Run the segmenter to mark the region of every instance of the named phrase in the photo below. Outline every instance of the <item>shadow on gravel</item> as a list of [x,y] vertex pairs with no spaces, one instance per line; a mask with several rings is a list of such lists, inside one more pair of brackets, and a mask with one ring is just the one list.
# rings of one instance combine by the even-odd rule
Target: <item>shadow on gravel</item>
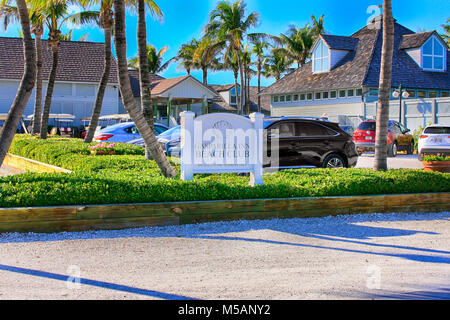
[[[307,247],[328,250],[399,258],[413,261],[429,263],[450,264],[450,251],[416,247],[387,243],[377,243],[371,240],[375,238],[395,238],[406,237],[423,234],[430,235],[439,235],[435,232],[359,225],[366,222],[388,222],[437,220],[450,222],[450,213],[442,213],[440,214],[375,214],[320,218],[246,221],[237,221],[163,227],[159,227],[113,231],[94,231],[78,233],[40,234],[10,234],[0,235],[0,243],[49,242],[54,241],[99,239],[130,238],[163,238],[170,237],[228,241],[237,241],[285,246]],[[313,238],[321,241],[320,245],[301,243],[301,239],[291,242],[286,242],[268,239],[256,239],[249,237],[226,235],[259,230],[271,230],[307,238]],[[391,249],[395,252],[374,252],[373,248]],[[349,247],[341,247],[350,244],[358,245],[357,249]],[[397,252],[397,250],[408,250],[412,253]],[[322,241],[328,241],[325,246]],[[337,248],[333,245],[342,245]],[[366,246],[363,250],[360,246]]]
[[3,265],[0,264],[0,270],[33,276],[63,281],[76,282],[83,285],[95,286],[96,287],[124,292],[152,297],[161,299],[170,300],[195,300],[195,299],[183,296],[165,293],[161,292],[138,288],[117,284],[93,280],[81,278],[73,278],[68,276],[36,270]]
[[426,288],[425,290],[406,292],[384,292],[376,294],[372,294],[362,293],[360,297],[364,299],[387,300],[450,300],[450,288]]

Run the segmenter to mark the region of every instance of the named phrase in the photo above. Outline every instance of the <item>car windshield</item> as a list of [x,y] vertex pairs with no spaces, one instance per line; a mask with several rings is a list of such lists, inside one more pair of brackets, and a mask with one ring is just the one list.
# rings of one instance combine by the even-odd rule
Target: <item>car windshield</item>
[[450,134],[450,127],[428,127],[430,128],[426,128],[424,132],[426,134]]
[[181,136],[181,126],[176,126],[178,127],[174,127],[164,132],[157,137],[171,138],[170,137],[176,138],[180,136]]
[[358,127],[359,130],[370,131],[376,131],[376,123],[374,122],[362,122]]

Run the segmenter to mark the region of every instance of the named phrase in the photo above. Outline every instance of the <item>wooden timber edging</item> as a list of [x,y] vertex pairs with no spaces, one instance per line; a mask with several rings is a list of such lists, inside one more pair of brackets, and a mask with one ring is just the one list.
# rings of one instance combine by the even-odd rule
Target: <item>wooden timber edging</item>
[[271,219],[320,217],[352,214],[373,213],[397,213],[404,212],[425,213],[450,211],[450,193],[428,193],[424,194],[412,194],[336,197],[306,198],[218,201],[136,204],[45,207],[23,208],[0,208],[0,233],[9,232],[29,232],[46,233],[67,231],[72,232],[106,229],[107,230],[188,224],[218,221]]
[[11,167],[25,171],[37,172],[46,173],[72,173],[72,171],[55,166],[22,157],[8,153],[5,158],[4,161],[5,164]]

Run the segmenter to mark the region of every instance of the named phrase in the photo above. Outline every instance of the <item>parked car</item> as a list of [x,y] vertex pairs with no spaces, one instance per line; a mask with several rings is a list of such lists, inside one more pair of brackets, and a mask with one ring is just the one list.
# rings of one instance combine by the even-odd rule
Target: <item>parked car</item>
[[[268,141],[267,146],[267,156],[264,162],[264,167],[269,168],[277,167],[281,169],[310,166],[326,168],[337,168],[352,167],[356,166],[358,160],[358,156],[356,148],[351,136],[338,126],[340,125],[323,119],[316,120],[301,118],[292,118],[269,119],[264,122],[265,134]],[[270,158],[274,152],[278,152],[279,156],[278,164],[272,163]],[[274,139],[279,139],[278,146],[278,150],[274,150],[271,141]]]
[[[108,142],[125,143],[137,139],[141,137],[134,123],[132,122],[127,122],[114,125],[101,130],[95,135],[93,140],[99,142]],[[155,123],[154,126],[155,130],[155,134],[158,135],[169,129],[167,127],[159,123]]]
[[437,125],[439,124],[426,127],[424,131],[420,137],[418,144],[418,157],[421,162],[425,155],[435,155],[440,154],[444,156],[450,156],[450,125]]
[[[181,138],[181,126],[176,126],[164,132],[157,136],[158,141],[165,152],[168,156],[175,157],[181,157],[181,148],[180,144]],[[128,143],[140,146],[145,147],[144,139],[140,138],[128,142]]]
[[[407,151],[407,154],[414,154],[414,138],[410,133],[411,131],[403,126],[402,124],[396,121],[389,121],[388,134],[388,157],[396,157],[398,151]],[[376,127],[376,121],[372,120],[362,122],[355,131],[353,137],[353,141],[355,142],[359,155],[365,152],[375,151]]]

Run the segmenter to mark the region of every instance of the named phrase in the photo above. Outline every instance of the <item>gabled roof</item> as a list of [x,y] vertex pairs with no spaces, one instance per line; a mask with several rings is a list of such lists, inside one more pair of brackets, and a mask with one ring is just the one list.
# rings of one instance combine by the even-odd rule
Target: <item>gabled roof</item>
[[[151,94],[157,96],[162,94],[181,83],[187,79],[191,79],[196,82],[201,86],[210,91],[212,95],[216,95],[217,93],[209,87],[204,85],[199,81],[193,77],[189,75],[184,76],[180,77],[167,79],[155,74],[151,74]],[[135,70],[129,70],[129,75],[133,93],[135,97],[140,97],[139,71]]]
[[[140,97],[140,91],[139,70],[129,69],[128,72],[129,72],[130,82],[134,97]],[[150,78],[151,82],[158,81],[166,79],[156,74],[155,74],[150,74]]]
[[358,38],[354,38],[345,36],[325,35],[325,34],[320,36],[330,49],[351,51],[355,50],[356,46],[358,42]]
[[[381,61],[382,37],[382,28],[378,29],[369,24],[349,37],[354,38],[356,43],[355,50],[351,51],[328,72],[314,74],[312,70],[312,63],[308,62],[300,68],[291,73],[264,90],[261,94],[278,94],[346,88],[356,88],[364,86],[378,86]],[[407,88],[438,89],[450,89],[450,56],[447,60],[447,72],[431,72],[422,70],[408,54],[401,47],[404,37],[407,39],[416,33],[395,22],[395,36],[392,77],[392,87],[402,85]],[[411,37],[416,44],[420,42],[415,37]],[[336,44],[338,38],[334,38]]]
[[[103,73],[104,63],[104,43],[84,42],[60,41],[59,56],[56,81],[81,82],[99,82]],[[24,64],[23,51],[23,42],[21,38],[16,38],[0,37],[0,79],[22,79]],[[52,61],[52,52],[48,47],[47,41],[43,39],[43,79],[47,80],[51,71]],[[116,60],[112,57],[109,83],[118,83],[117,76],[117,65]]]
[[412,34],[404,35],[400,46],[400,49],[408,49],[421,47],[435,32],[436,31],[432,31],[428,32],[424,32]]
[[[229,90],[233,89],[235,85],[233,84],[229,84],[225,85],[210,85],[208,86],[217,92],[229,91]],[[238,85],[239,87],[239,84]]]

